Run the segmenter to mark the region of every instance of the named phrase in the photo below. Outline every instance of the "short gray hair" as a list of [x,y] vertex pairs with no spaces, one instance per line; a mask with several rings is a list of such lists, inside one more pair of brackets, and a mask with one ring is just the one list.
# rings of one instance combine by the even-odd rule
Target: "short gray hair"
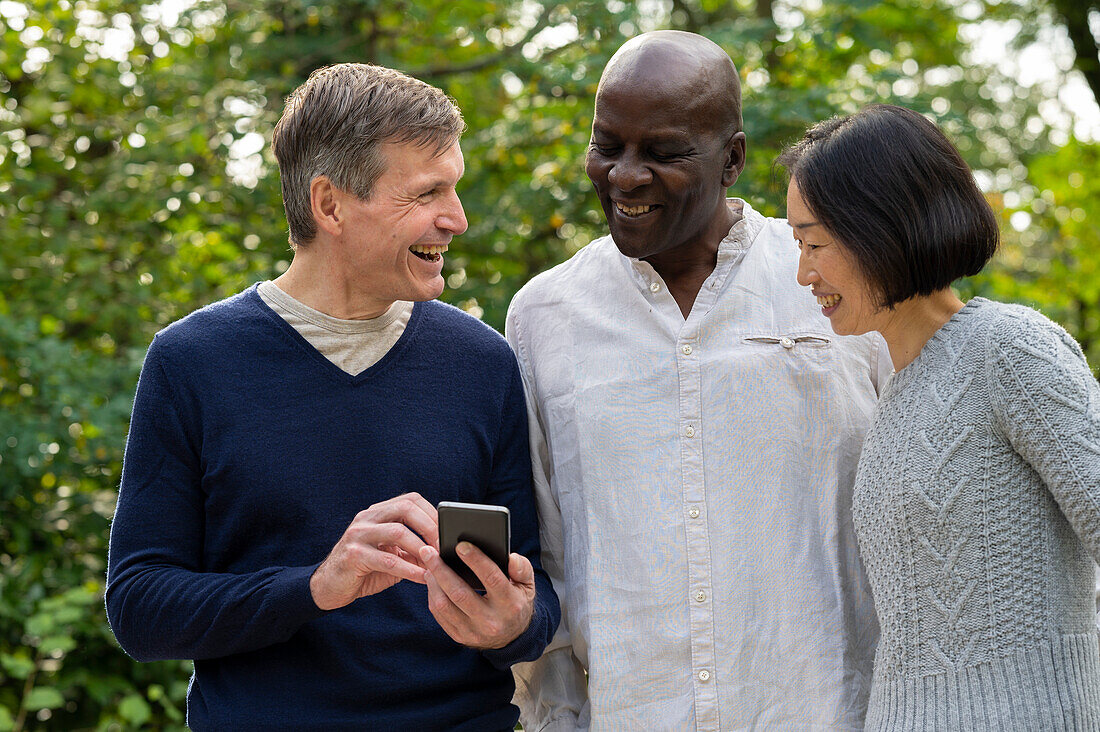
[[439,89],[393,69],[367,64],[343,63],[317,69],[287,99],[284,111],[273,133],[272,146],[280,169],[282,193],[292,246],[306,245],[316,237],[317,227],[311,211],[310,186],[313,179],[324,174],[338,188],[366,201],[387,164],[379,148],[384,142],[412,142],[442,152],[457,141],[466,127],[456,103]]

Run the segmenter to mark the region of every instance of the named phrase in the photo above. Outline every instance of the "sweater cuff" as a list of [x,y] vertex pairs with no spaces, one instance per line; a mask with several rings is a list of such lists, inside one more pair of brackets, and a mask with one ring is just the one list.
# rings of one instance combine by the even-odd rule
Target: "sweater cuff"
[[507,671],[515,663],[533,661],[540,657],[551,639],[552,629],[548,629],[549,621],[549,611],[539,597],[536,597],[531,620],[528,626],[519,636],[506,646],[496,649],[482,649],[481,653],[495,668]]
[[314,601],[310,587],[310,579],[321,563],[316,564],[304,567],[291,567],[283,569],[278,576],[277,582],[282,592],[287,617],[296,619],[300,623],[305,623],[325,615],[327,611],[320,609]]

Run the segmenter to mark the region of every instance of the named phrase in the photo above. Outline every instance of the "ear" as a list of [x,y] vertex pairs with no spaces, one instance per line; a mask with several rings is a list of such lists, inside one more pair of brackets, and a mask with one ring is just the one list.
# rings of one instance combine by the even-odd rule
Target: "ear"
[[342,192],[336,188],[327,176],[321,175],[312,179],[310,183],[310,206],[312,215],[319,229],[331,235],[336,236],[342,232],[342,224],[340,210],[340,201]]
[[743,170],[746,163],[746,145],[747,139],[744,131],[739,131],[731,137],[724,150],[725,160],[722,181],[724,186],[728,188],[735,183]]

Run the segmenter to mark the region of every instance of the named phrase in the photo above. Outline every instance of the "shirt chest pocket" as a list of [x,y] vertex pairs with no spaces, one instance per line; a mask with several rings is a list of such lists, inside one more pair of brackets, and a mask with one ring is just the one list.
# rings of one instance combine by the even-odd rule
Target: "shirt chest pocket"
[[828,348],[832,342],[831,338],[822,334],[812,333],[792,333],[788,334],[756,334],[743,337],[744,343],[765,346],[779,346],[788,351],[797,348],[801,351],[807,349],[821,349]]
[[775,403],[803,402],[814,414],[818,413],[825,403],[834,399],[836,374],[835,365],[837,340],[821,332],[777,329],[772,331],[757,331],[739,337],[733,352],[731,367],[735,380],[740,380],[746,389],[767,395],[760,397]]
[[835,348],[835,338],[820,332],[796,330],[777,330],[771,331],[759,331],[744,335],[739,339],[737,353],[755,368],[776,378],[783,372],[790,379],[804,387],[818,381],[810,376],[815,375],[821,379],[828,379],[831,372]]

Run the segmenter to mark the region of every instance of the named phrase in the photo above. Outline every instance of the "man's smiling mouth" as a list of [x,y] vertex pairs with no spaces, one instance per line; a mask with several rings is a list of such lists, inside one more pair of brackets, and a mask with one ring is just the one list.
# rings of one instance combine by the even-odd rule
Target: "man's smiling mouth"
[[423,260],[432,262],[437,261],[441,258],[442,254],[448,250],[448,245],[428,246],[418,245],[414,245],[409,248],[412,253]]
[[619,212],[627,216],[633,217],[642,215],[648,213],[657,207],[653,205],[645,205],[627,206],[618,202],[613,202],[615,209]]

